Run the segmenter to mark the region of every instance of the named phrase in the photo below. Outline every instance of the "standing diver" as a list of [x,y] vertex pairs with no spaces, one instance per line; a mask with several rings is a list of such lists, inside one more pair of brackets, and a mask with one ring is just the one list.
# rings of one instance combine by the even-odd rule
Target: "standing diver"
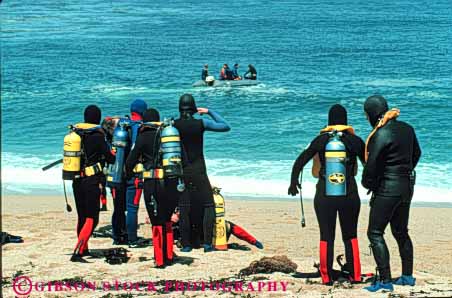
[[[130,248],[140,247],[141,244],[137,236],[138,222],[138,214],[139,202],[142,192],[142,181],[140,177],[140,173],[135,173],[128,179],[122,175],[118,175],[122,177],[120,183],[111,187],[114,204],[114,211],[112,217],[112,227],[114,244],[124,244],[128,243]],[[147,108],[147,104],[142,99],[136,99],[131,104],[130,109],[131,115],[130,119],[121,118],[115,130],[119,130],[122,122],[127,122],[127,144],[125,151],[124,158],[127,158],[131,148],[135,143],[139,128],[142,122],[142,117],[144,112]],[[118,170],[123,171],[123,165],[118,165]],[[124,214],[127,210],[127,216]]]
[[205,64],[203,69],[202,72],[201,79],[204,81],[206,81],[206,79],[209,75],[208,70],[208,64]]
[[359,137],[355,135],[352,127],[347,125],[347,112],[343,106],[336,104],[330,108],[328,118],[328,126],[320,131],[321,132],[299,156],[293,165],[290,186],[288,190],[289,195],[295,196],[301,188],[298,178],[302,169],[314,155],[313,175],[318,178],[314,200],[314,206],[320,229],[320,272],[323,284],[332,285],[333,270],[334,244],[337,213],[338,213],[346,255],[347,263],[351,265],[350,277],[352,282],[361,282],[361,270],[357,232],[357,225],[360,208],[360,200],[355,179],[357,167],[357,156],[363,163],[364,159],[364,143]]
[[101,184],[104,179],[104,175],[102,170],[106,163],[114,163],[115,157],[110,151],[109,147],[105,139],[105,134],[99,126],[101,118],[101,111],[96,105],[89,105],[84,112],[84,126],[90,126],[90,129],[82,130],[81,141],[81,149],[80,164],[83,165],[80,172],[73,181],[73,190],[78,218],[77,229],[78,240],[72,256],[70,260],[73,262],[78,262],[87,263],[82,257],[88,252],[88,242],[99,220],[99,198],[101,194]]
[[249,64],[248,67],[248,71],[244,74],[244,78],[246,79],[253,80],[257,80],[257,72],[255,67],[251,64]]
[[[183,151],[183,168],[185,184],[187,188],[181,195],[179,204],[180,208],[180,217],[181,241],[183,247],[181,251],[186,252],[191,251],[192,247],[190,239],[192,225],[203,226],[204,238],[204,251],[208,252],[213,250],[212,242],[215,217],[215,212],[212,188],[208,179],[203,150],[204,135],[204,131],[226,132],[230,130],[229,126],[221,116],[215,112],[209,109],[196,107],[195,100],[191,94],[185,94],[180,97],[179,104],[180,118],[175,121],[174,125],[179,130]],[[197,119],[192,116],[197,113],[201,114],[207,114],[213,119]]]
[[381,289],[393,291],[389,258],[389,252],[383,236],[385,228],[390,223],[392,233],[397,242],[402,262],[402,276],[395,281],[395,285],[415,285],[415,280],[412,275],[413,271],[413,246],[408,233],[408,225],[410,205],[414,189],[415,177],[414,170],[421,156],[421,152],[414,129],[406,123],[395,119],[399,116],[399,110],[395,109],[388,111],[388,105],[386,99],[378,94],[365,99],[364,110],[373,129],[366,142],[366,165],[363,170],[362,185],[371,191],[369,222],[367,233],[380,276],[380,280],[376,280],[372,286],[365,288],[371,292],[375,292]]
[[[160,127],[150,122],[157,123],[160,119],[158,111],[154,109],[147,109],[143,115],[143,124],[134,146],[127,159],[126,164],[126,172],[128,177],[132,177],[133,169],[139,162],[143,163],[144,169],[144,193],[145,205],[152,224],[152,238],[153,242],[155,263],[157,268],[162,268],[166,265],[170,265],[173,261],[173,232],[171,218],[172,213],[178,202],[179,193],[177,190],[178,178],[163,177],[162,161],[160,154]],[[148,178],[145,173],[150,173]]]

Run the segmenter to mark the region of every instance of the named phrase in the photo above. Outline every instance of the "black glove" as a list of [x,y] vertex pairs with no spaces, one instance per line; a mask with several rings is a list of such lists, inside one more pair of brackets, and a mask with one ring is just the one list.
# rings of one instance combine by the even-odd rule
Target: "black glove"
[[298,183],[292,183],[288,189],[288,194],[292,196],[296,196],[299,192],[298,188],[299,189],[301,189],[301,185]]

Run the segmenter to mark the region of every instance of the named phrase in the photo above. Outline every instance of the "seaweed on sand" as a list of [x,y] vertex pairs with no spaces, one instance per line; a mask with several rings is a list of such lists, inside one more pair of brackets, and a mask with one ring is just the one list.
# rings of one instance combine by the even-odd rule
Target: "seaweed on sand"
[[280,255],[282,256],[264,257],[257,261],[253,261],[249,266],[240,270],[239,275],[244,276],[261,273],[271,273],[275,272],[290,273],[295,273],[298,265],[293,262],[285,255]]

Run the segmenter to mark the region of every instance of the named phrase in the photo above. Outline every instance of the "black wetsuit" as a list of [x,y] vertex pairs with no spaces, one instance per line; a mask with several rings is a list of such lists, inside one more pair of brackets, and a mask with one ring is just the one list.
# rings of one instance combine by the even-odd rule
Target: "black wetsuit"
[[204,68],[202,71],[202,76],[201,76],[203,81],[205,81],[207,77],[209,74],[208,75],[208,70]]
[[[82,177],[74,179],[73,184],[73,190],[78,217],[77,231],[78,241],[74,253],[82,256],[88,248],[88,241],[98,223],[99,217],[100,204],[99,199],[101,195],[102,188],[102,184],[105,179],[104,173],[100,173],[87,177],[82,172]],[[100,131],[95,131],[91,132],[86,132],[82,138],[84,155],[82,155],[81,163],[83,168],[94,165],[99,162],[102,164],[102,169],[105,165],[105,162],[110,163],[115,163],[115,157],[111,153],[105,139],[105,135]]]
[[414,188],[414,178],[411,174],[420,159],[421,151],[414,130],[411,126],[404,122],[396,120],[390,120],[386,125],[376,131],[368,143],[368,149],[369,153],[367,162],[363,172],[362,185],[373,192],[370,204],[371,208],[369,217],[368,236],[382,282],[391,282],[391,276],[389,258],[389,252],[383,237],[385,228],[390,224],[392,233],[397,241],[402,262],[402,274],[407,275],[412,275],[413,267],[413,248],[411,240],[408,234],[408,222],[410,205]]
[[[357,157],[364,162],[364,143],[358,136],[344,132],[341,140],[346,147],[348,161],[346,164],[346,182],[347,196],[336,196],[332,197],[325,194],[325,179],[324,175],[325,165],[325,147],[329,140],[329,133],[324,133],[316,137],[307,148],[298,157],[293,166],[291,178],[291,189],[296,188],[299,175],[304,166],[317,154],[319,156],[321,167],[314,200],[314,206],[320,229],[320,270],[323,283],[328,284],[332,283],[334,248],[334,244],[337,214],[339,214],[339,220],[346,252],[346,258],[352,269],[351,275],[354,281],[361,281],[361,276],[358,243],[357,238],[357,225],[360,208],[360,200],[354,175],[356,164],[357,166]],[[293,190],[289,190],[293,195]]]
[[[257,72],[254,66],[249,66],[248,71],[244,74],[244,78],[246,79],[255,80],[257,79]],[[249,74],[251,75],[248,75]]]
[[226,80],[234,80],[234,75],[233,71],[229,68],[228,67],[225,71],[226,76]]
[[[154,255],[157,266],[162,266],[173,261],[173,234],[172,229],[171,216],[178,203],[178,199],[180,194],[177,190],[178,179],[174,178],[167,178],[163,179],[144,179],[144,195],[145,205],[152,224],[153,237]],[[131,151],[126,161],[126,172],[128,177],[133,176],[133,169],[137,163],[141,160],[146,170],[161,168],[161,162],[159,156],[160,140],[160,136],[156,129],[142,127],[138,136],[134,147]]]
[[214,120],[202,119],[196,119],[190,116],[175,120],[175,126],[179,131],[183,149],[184,179],[187,190],[183,192],[179,203],[180,211],[180,220],[181,242],[184,247],[191,246],[193,241],[197,242],[196,238],[200,235],[195,232],[194,238],[191,234],[193,226],[198,228],[203,227],[204,240],[204,244],[211,245],[212,243],[215,214],[212,188],[209,180],[207,174],[204,156],[203,145],[204,132],[207,130],[220,132],[229,130],[230,128],[218,114],[209,109],[209,114]]

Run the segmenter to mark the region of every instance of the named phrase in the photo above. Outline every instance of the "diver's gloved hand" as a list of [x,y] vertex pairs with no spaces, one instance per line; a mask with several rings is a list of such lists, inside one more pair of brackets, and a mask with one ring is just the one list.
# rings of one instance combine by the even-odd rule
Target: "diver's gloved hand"
[[210,111],[206,108],[197,108],[197,111],[200,115],[205,114],[206,114]]
[[299,189],[301,189],[301,185],[298,183],[292,183],[289,188],[288,190],[288,194],[292,196],[296,196],[299,192]]

